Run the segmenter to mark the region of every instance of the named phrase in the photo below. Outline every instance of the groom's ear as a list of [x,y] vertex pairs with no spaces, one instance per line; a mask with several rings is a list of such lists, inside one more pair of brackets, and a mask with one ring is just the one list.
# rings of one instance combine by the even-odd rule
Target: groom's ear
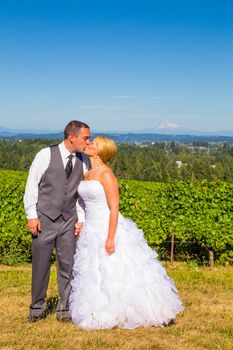
[[68,141],[72,144],[74,143],[74,140],[76,136],[74,134],[70,134],[68,137]]

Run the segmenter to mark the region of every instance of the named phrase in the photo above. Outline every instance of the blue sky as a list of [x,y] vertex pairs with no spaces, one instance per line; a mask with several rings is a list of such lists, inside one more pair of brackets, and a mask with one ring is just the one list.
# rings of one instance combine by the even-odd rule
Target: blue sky
[[156,128],[166,121],[185,128],[210,131],[221,130],[233,130],[233,0],[206,0],[121,1],[83,1],[5,0],[0,2],[0,123],[0,127],[61,130],[69,120],[78,119],[85,121],[95,130],[136,130]]

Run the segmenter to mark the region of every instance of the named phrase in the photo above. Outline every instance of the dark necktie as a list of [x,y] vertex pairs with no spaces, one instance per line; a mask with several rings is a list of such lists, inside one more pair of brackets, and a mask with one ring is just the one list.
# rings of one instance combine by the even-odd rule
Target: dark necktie
[[68,159],[65,169],[67,179],[68,179],[71,173],[73,168],[72,159],[74,157],[73,154],[70,154],[68,157]]

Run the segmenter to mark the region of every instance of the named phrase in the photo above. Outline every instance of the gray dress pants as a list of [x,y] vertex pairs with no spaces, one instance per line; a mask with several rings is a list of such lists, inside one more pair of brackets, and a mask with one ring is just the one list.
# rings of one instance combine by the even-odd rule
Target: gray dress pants
[[74,226],[77,220],[77,217],[73,217],[65,221],[62,216],[54,221],[41,213],[37,214],[41,222],[41,231],[37,236],[33,236],[32,243],[32,302],[30,306],[30,315],[35,316],[39,316],[45,314],[46,310],[46,294],[48,286],[50,273],[51,259],[54,246],[56,250],[57,272],[59,300],[56,310],[57,317],[69,317],[69,297],[71,289],[71,285],[73,261],[76,245],[76,238],[74,232]]

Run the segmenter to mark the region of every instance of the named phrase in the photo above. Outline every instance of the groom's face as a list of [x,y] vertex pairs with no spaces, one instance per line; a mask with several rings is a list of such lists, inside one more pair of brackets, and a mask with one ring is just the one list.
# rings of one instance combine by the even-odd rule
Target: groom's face
[[88,128],[81,128],[78,134],[74,135],[70,135],[71,139],[72,146],[73,148],[73,152],[83,152],[85,149],[90,143],[90,129]]

